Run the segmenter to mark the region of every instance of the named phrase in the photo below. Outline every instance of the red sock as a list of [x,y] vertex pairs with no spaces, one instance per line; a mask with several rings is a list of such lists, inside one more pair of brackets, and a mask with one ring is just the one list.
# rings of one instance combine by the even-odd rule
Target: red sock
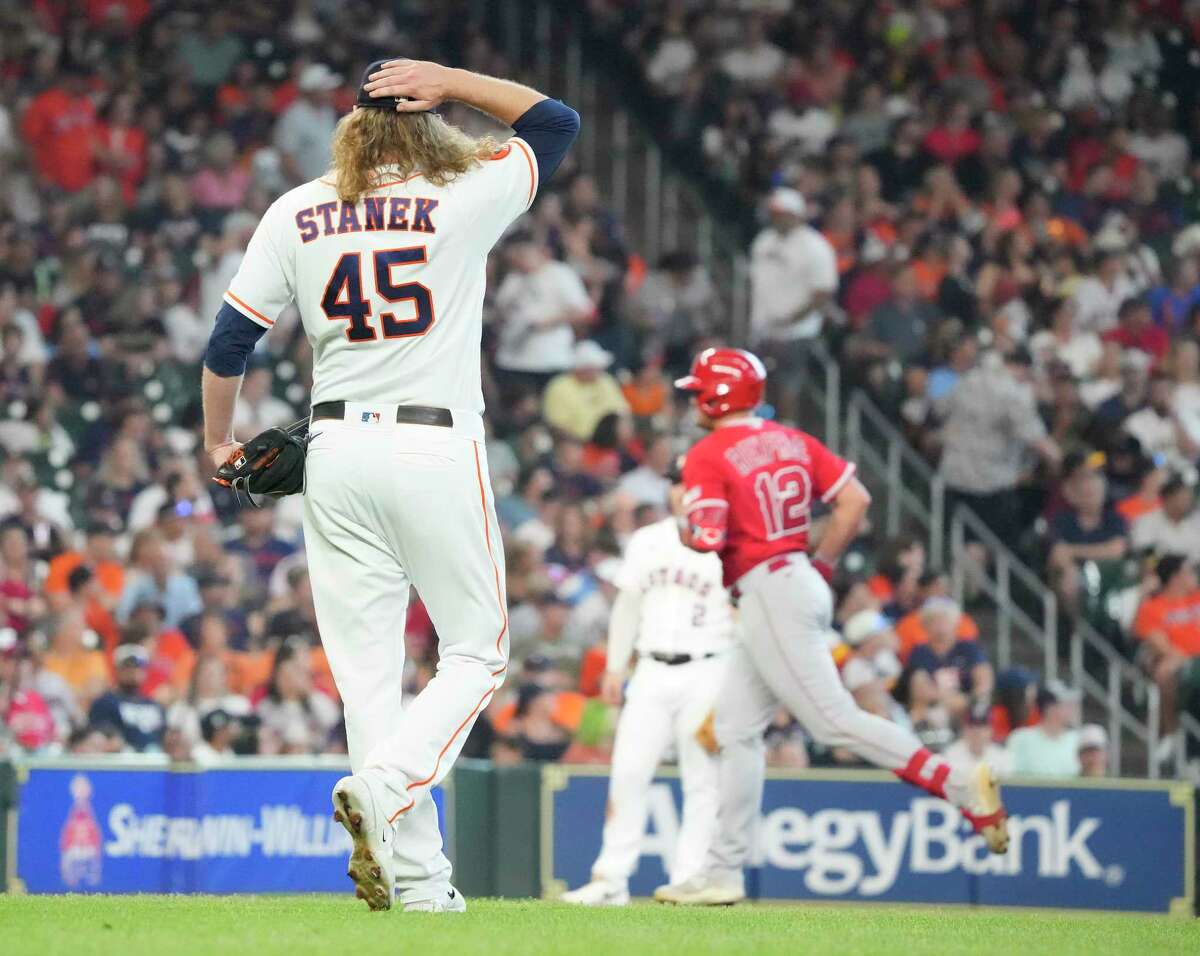
[[[945,782],[950,772],[950,766],[942,760],[938,759],[926,748],[922,747],[913,754],[904,768],[893,771],[901,780],[942,799],[947,799],[945,791]],[[932,759],[933,763],[927,773],[922,773]]]

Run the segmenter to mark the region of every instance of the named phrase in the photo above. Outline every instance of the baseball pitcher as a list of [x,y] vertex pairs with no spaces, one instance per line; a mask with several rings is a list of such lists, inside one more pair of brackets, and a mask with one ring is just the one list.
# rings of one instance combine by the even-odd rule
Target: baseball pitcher
[[[823,745],[848,749],[870,762],[893,771],[903,780],[958,806],[992,852],[1004,853],[1008,843],[1006,815],[991,770],[983,763],[973,772],[947,763],[924,748],[908,729],[860,709],[841,682],[826,640],[834,608],[829,584],[837,558],[857,534],[871,497],[855,476],[855,469],[808,434],[752,415],[761,401],[767,373],[757,356],[739,349],[710,349],[701,353],[677,386],[692,393],[701,425],[711,432],[690,449],[684,467],[686,521],[685,542],[700,552],[720,554],[725,577],[740,610],[743,640],[734,650],[717,708],[715,732],[721,750],[719,823],[702,872],[689,880],[659,888],[654,896],[664,902],[709,905],[733,904],[745,897],[742,871],[762,797],[765,768],[763,734],[777,705],[786,706]],[[811,509],[817,498],[832,507],[829,521],[817,552],[808,555]]]
[[[603,694],[610,702],[619,703],[632,651],[637,650],[637,665],[627,687],[615,739],[602,850],[593,867],[591,882],[561,897],[566,902],[592,906],[623,905],[629,902],[628,880],[636,867],[646,826],[648,794],[654,771],[674,742],[683,790],[683,816],[669,868],[671,882],[685,882],[700,871],[715,828],[718,799],[716,759],[698,736],[712,710],[723,679],[734,628],[733,611],[721,579],[721,564],[715,555],[699,553],[682,545],[678,518],[673,516],[637,531],[629,541],[617,583],[618,591],[610,619]],[[672,510],[682,518],[682,486],[677,479],[671,490]]]
[[[356,106],[336,127],[330,173],[285,193],[264,214],[225,297],[207,352],[203,380],[206,448],[223,473],[253,492],[260,475],[299,459],[305,494],[304,533],[318,621],[327,656],[344,705],[352,775],[335,785],[334,813],[354,841],[348,872],[371,909],[389,909],[397,898],[406,910],[462,910],[463,900],[451,884],[430,792],[450,770],[477,716],[504,680],[508,649],[504,562],[483,443],[480,347],[486,257],[507,226],[530,207],[540,184],[554,172],[579,130],[576,112],[527,87],[427,62],[397,60],[372,63],[361,82]],[[286,305],[294,301],[312,347],[315,367],[306,460],[281,438],[282,455],[258,441],[243,449],[230,430],[246,357]],[[421,693],[401,708],[405,611],[410,585],[415,586],[433,618],[440,639],[438,672]],[[447,99],[467,103],[515,129],[506,143],[468,137],[433,111]],[[268,481],[272,494],[296,489],[289,482]]]

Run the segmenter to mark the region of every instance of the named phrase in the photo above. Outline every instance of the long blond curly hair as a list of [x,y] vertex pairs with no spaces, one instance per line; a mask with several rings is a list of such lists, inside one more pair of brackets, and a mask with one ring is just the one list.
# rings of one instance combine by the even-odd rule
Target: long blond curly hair
[[[443,186],[476,166],[495,152],[499,146],[493,137],[472,138],[434,113],[401,113],[386,109],[356,108],[341,119],[335,130],[332,143],[333,167],[339,198],[346,203],[355,204],[362,196],[399,175],[405,178],[419,174],[434,185]],[[380,167],[392,167],[382,174]]]

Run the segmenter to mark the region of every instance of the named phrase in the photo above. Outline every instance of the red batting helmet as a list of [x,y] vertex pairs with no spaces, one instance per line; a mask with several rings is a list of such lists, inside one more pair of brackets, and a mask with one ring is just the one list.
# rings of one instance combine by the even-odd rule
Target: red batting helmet
[[675,381],[676,387],[693,393],[698,408],[710,418],[718,418],[733,411],[754,409],[762,401],[766,377],[765,367],[757,356],[747,350],[727,348],[710,348],[700,353],[694,360],[689,375]]

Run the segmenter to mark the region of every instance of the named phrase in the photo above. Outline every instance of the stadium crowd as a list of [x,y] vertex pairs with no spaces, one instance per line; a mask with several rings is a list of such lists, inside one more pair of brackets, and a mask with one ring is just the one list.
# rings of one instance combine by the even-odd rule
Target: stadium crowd
[[[738,209],[764,209],[769,222],[750,243],[751,327],[756,346],[780,369],[800,368],[807,342],[819,337],[837,355],[852,385],[866,388],[943,475],[952,505],[964,502],[1054,584],[1067,627],[1082,617],[1150,673],[1163,691],[1168,731],[1178,707],[1200,710],[1200,595],[1193,568],[1200,551],[1194,486],[1200,450],[1200,229],[1196,187],[1200,140],[1200,4],[1170,2],[936,2],[831,4],[667,2],[637,6],[599,0],[591,4],[594,28],[638,67],[648,108],[673,118],[666,135]],[[785,386],[774,397],[785,414],[796,400]]]
[[[773,362],[776,408],[791,413],[790,375],[816,335],[836,350],[854,380],[884,399],[955,491],[1007,539],[1041,539],[1068,613],[1089,614],[1124,642],[1185,707],[1200,644],[1194,465],[1200,440],[1200,236],[1189,179],[1200,124],[1175,86],[1200,23],[1197,5],[1092,3],[1096,18],[1050,3],[823,4],[819,25],[802,3],[623,3],[592,0],[593,25],[639,60],[667,120],[662,134],[699,149],[707,169],[767,222],[751,246],[753,344]],[[519,77],[472,19],[452,4],[409,0],[400,15],[373,3],[194,3],[37,1],[0,12],[0,515],[0,751],[87,754],[139,751],[199,762],[231,754],[308,754],[344,751],[340,711],[318,636],[303,556],[298,497],[253,510],[211,482],[199,435],[198,370],[214,314],[259,216],[278,193],[327,169],[329,137],[364,61],[404,52]],[[496,760],[607,760],[614,714],[598,697],[606,624],[624,540],[665,513],[669,465],[696,433],[669,380],[694,351],[723,332],[720,298],[703,266],[683,251],[643,264],[590,176],[567,164],[491,259],[484,348],[491,468],[507,551],[513,674],[463,752]],[[1105,774],[1105,731],[1077,724],[1076,692],[1021,671],[996,673],[987,656],[987,625],[959,607],[916,539],[869,547],[877,568],[837,580],[837,652],[845,682],[863,706],[912,724],[930,746],[997,761],[1015,773]],[[239,401],[238,435],[305,416],[311,356],[294,316],[283,316],[260,347]],[[417,598],[407,618],[407,693],[421,689],[436,667],[436,635]],[[837,763],[782,712],[769,733],[774,764]],[[480,116],[449,108],[448,119],[480,132]]]

